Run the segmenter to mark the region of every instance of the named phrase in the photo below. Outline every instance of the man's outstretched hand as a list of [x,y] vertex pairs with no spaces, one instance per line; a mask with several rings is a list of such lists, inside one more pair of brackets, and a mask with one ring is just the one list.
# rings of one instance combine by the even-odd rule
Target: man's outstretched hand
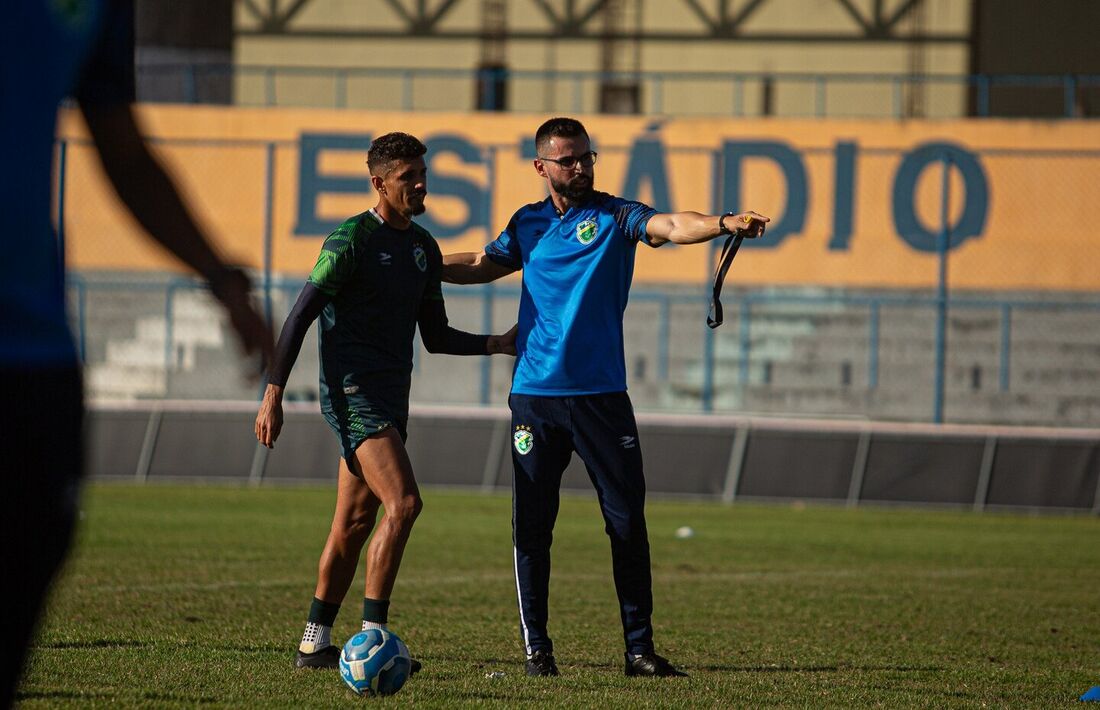
[[767,223],[770,222],[770,218],[751,211],[747,211],[728,218],[726,224],[727,228],[733,227],[735,232],[743,234],[747,238],[755,238],[763,236]]

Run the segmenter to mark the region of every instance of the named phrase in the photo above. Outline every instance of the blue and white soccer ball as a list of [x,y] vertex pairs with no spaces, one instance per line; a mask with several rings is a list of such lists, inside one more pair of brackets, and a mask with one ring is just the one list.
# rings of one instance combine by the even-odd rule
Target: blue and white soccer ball
[[347,685],[359,695],[390,695],[399,691],[410,675],[411,657],[405,644],[397,635],[387,630],[369,629],[353,635],[342,649],[339,665],[341,676]]

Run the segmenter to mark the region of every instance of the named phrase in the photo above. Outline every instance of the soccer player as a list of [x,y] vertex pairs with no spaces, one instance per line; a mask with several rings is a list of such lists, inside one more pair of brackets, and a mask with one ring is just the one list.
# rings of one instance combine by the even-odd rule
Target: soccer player
[[637,427],[626,389],[623,324],[638,241],[655,248],[665,243],[700,244],[737,229],[752,237],[762,235],[767,218],[752,212],[711,216],[691,212],[661,214],[643,204],[593,190],[595,154],[583,124],[571,118],[552,118],[537,129],[535,170],[546,182],[550,196],[516,211],[504,231],[481,252],[446,255],[443,280],[454,283],[485,283],[522,269],[523,279],[516,344],[517,356],[510,399],[513,433],[513,522],[514,562],[527,675],[558,676],[547,626],[552,531],[558,511],[560,480],[574,450],[580,456],[595,487],[611,543],[614,581],[620,606],[625,645],[625,673],[629,676],[686,676],[653,650],[650,556],[644,512],[645,484]]
[[410,219],[424,212],[427,189],[426,148],[418,139],[403,133],[389,133],[374,140],[368,152],[368,166],[379,201],[374,208],[347,220],[325,240],[318,260],[282,330],[255,427],[258,441],[272,448],[282,427],[282,392],[309,325],[320,315],[320,389],[322,414],[339,439],[341,447],[336,508],[327,542],[321,556],[315,593],[296,659],[297,667],[322,668],[338,667],[340,648],[331,642],[331,628],[357,568],[360,553],[374,527],[379,507],[384,511],[367,551],[362,629],[385,628],[392,591],[409,534],[423,505],[405,447],[414,335],[417,325],[428,352],[461,355],[514,354],[515,329],[502,336],[473,335],[449,327],[440,285],[442,255],[433,237]]
[[17,0],[4,6],[4,21],[0,23],[0,143],[0,209],[5,223],[0,234],[4,255],[0,262],[0,515],[0,566],[7,581],[0,622],[0,708],[10,707],[47,591],[69,548],[83,471],[83,413],[81,367],[67,323],[63,264],[50,218],[51,172],[58,103],[68,94],[76,98],[107,176],[128,208],[154,239],[206,279],[247,350],[271,355],[272,335],[249,300],[250,281],[239,271],[225,266],[193,220],[172,182],[147,148],[134,113],[133,4],[129,1],[47,2],[43,0]]

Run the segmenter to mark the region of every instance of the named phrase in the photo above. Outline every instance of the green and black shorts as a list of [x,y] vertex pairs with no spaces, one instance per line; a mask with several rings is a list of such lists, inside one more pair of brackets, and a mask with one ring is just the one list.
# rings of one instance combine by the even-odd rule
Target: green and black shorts
[[322,404],[322,415],[337,436],[340,442],[342,455],[351,470],[355,470],[353,464],[355,452],[364,440],[391,427],[395,428],[404,443],[407,439],[408,414],[394,414],[394,407],[386,405],[362,395],[344,395]]

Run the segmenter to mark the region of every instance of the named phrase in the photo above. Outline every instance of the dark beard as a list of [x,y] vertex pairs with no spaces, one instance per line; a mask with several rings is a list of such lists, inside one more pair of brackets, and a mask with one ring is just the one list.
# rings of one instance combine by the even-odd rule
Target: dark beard
[[426,211],[426,207],[425,203],[421,203],[418,205],[411,207],[411,216],[417,216],[422,214]]
[[555,192],[572,204],[581,204],[586,201],[593,193],[593,184],[591,179],[582,179],[575,177],[568,182],[559,182],[551,179],[551,185]]

